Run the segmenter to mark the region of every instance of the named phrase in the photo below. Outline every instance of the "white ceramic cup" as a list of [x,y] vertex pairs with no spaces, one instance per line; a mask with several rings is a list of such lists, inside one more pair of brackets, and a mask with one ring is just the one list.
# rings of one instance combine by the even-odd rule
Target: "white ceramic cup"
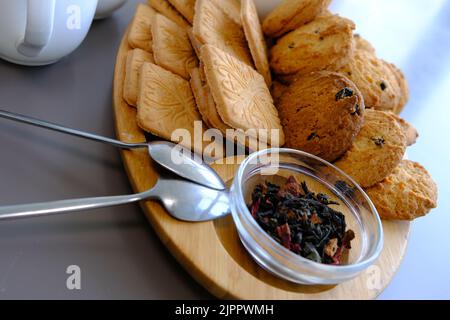
[[98,0],[0,0],[0,57],[11,62],[26,65],[44,65],[53,63],[75,50],[85,38],[93,20]]

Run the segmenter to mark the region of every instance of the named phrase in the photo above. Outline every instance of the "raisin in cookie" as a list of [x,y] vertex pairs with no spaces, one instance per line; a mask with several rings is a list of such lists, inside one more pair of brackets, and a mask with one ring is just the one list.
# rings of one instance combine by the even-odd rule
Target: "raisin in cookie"
[[407,140],[403,129],[399,124],[396,118],[390,113],[368,109],[365,112],[365,122],[360,132],[353,143],[352,147],[348,151],[335,165],[351,176],[355,181],[363,187],[370,187],[386,178],[399,164],[403,159],[406,149]]
[[281,38],[271,49],[271,57],[270,62],[272,70],[277,74],[281,75],[304,74],[315,71],[340,68],[349,63],[353,56],[355,43],[353,39],[353,31],[355,27],[354,22],[336,15],[320,17],[309,23],[304,25]]
[[278,108],[285,134],[286,146],[292,148],[301,150],[311,153],[329,161],[334,161],[343,155],[351,146],[362,126],[365,108],[363,98],[357,87],[347,78],[339,74],[326,71],[321,71],[300,77],[285,91],[278,101]]
[[368,195],[376,207],[382,219],[393,220],[411,220],[426,215],[429,211],[437,206],[437,201],[438,193],[437,186],[430,175],[424,167],[417,163],[407,160],[403,160],[390,176],[378,184],[370,188],[365,190]]
[[276,38],[305,24],[313,20],[317,16],[326,10],[331,1],[332,0],[285,0],[267,16],[263,22],[263,32],[269,37]]
[[367,108],[373,108],[384,111],[391,111],[398,114],[402,110],[408,99],[408,92],[406,80],[401,72],[395,66],[377,58],[375,54],[367,50],[357,49],[353,57],[347,65],[334,71],[342,73],[355,83],[361,91],[364,97],[365,103]]

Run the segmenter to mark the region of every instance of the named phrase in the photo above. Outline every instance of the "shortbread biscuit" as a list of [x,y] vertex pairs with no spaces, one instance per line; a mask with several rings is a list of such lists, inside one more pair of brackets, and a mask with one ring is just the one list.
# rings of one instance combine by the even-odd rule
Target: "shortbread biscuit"
[[[220,117],[225,124],[236,129],[241,129],[245,131],[263,129],[256,134],[255,132],[248,134],[272,145],[284,145],[284,136],[279,117],[268,88],[262,76],[252,68],[234,57],[219,49],[212,46],[207,45],[202,47],[201,52],[201,57],[205,65],[205,69],[206,77],[212,93]],[[278,135],[277,139],[273,139],[271,130],[277,131]]]
[[263,29],[265,34],[270,37],[276,38],[288,32],[298,28],[307,23],[313,20],[324,11],[325,11],[332,0],[285,0],[267,16],[263,22]]
[[216,47],[228,53],[249,65],[253,66],[252,58],[248,46],[242,26],[236,23],[230,18],[211,0],[197,0],[196,5],[196,12],[193,25],[193,32],[197,39],[203,44],[208,44]]
[[255,5],[254,0],[242,0],[241,16],[244,32],[257,70],[265,79],[268,86],[270,87],[272,81],[268,57],[268,52],[267,47],[262,30],[256,6]]
[[233,129],[222,122],[217,112],[216,105],[211,94],[208,84],[202,80],[200,75],[200,71],[197,67],[196,69],[191,70],[191,85],[195,97],[197,102],[197,106],[202,117],[205,123],[211,128],[215,128],[219,130],[225,135],[227,129]]
[[[196,106],[189,82],[181,77],[152,63],[144,63],[141,71],[140,82],[140,89],[138,101],[137,124],[144,130],[152,134],[167,140],[173,140],[172,134],[178,129],[185,129],[190,133],[191,137],[195,137],[194,130],[194,123],[202,124],[202,120]],[[191,141],[182,141],[186,147],[193,147],[185,144]]]
[[188,36],[187,30],[181,27],[161,14],[155,14],[152,21],[153,51],[155,62],[160,66],[179,75],[188,80],[190,70],[198,66],[198,60]]
[[131,23],[128,38],[129,45],[133,48],[139,48],[148,52],[152,52],[152,45],[151,22],[152,18],[155,12],[152,8],[147,5],[143,4],[138,4],[134,17]]
[[336,71],[342,73],[354,82],[362,92],[365,101],[366,107],[384,111],[391,111],[398,114],[402,109],[407,100],[407,85],[400,71],[392,65],[378,58],[372,53],[366,50],[355,50],[355,53],[349,63],[341,68],[336,69]]
[[196,0],[168,0],[170,4],[172,4],[173,7],[180,12],[187,21],[192,24],[193,22],[194,15],[195,11],[195,4]]
[[343,157],[336,162],[335,165],[351,176],[361,187],[365,188],[370,187],[381,181],[391,174],[403,159],[407,145],[407,140],[403,129],[397,120],[391,113],[375,110],[367,109],[365,113],[364,125],[354,141],[352,146]]
[[184,17],[166,0],[148,0],[148,2],[156,11],[165,16],[171,20],[176,23],[181,27],[185,28],[189,28],[191,26],[190,25]]
[[241,16],[240,12],[241,8],[241,0],[210,0],[208,1],[213,1],[216,5],[236,23],[240,25],[242,24],[241,20]]
[[155,63],[152,54],[140,49],[133,49],[135,50],[130,50],[127,54],[125,75],[123,92],[123,96],[125,100],[128,104],[132,106],[136,106],[137,102],[139,86],[139,79],[140,73],[142,66],[145,62],[150,62]]
[[390,176],[378,184],[365,190],[377,209],[379,214],[382,219],[391,220],[412,220],[426,215],[429,211],[437,206],[438,191],[437,186],[430,175],[424,167],[417,163],[407,160],[403,160]]
[[204,122],[208,124],[209,127],[219,130],[223,135],[228,140],[246,147],[254,151],[259,150],[260,142],[251,136],[246,136],[242,130],[236,130],[224,123],[221,119],[217,111],[216,106],[209,87],[206,82],[201,81],[199,69],[193,69],[191,72],[191,86],[196,98],[198,110],[199,110]]
[[277,103],[279,113],[286,137],[286,147],[305,151],[331,162],[339,158],[351,147],[363,124],[365,108],[363,98],[357,87],[348,79],[340,74],[325,71],[321,71],[300,77],[285,91]]
[[197,106],[199,112],[204,122],[207,126],[211,128],[213,127],[207,115],[208,113],[206,98],[206,90],[202,82],[200,77],[199,68],[195,68],[190,70],[190,83],[191,87]]
[[193,33],[193,32],[192,28],[188,28],[187,31],[189,39],[191,43],[191,45],[194,50],[197,57],[200,57],[200,49],[202,45],[198,40]]
[[320,17],[288,34],[278,40],[277,44],[271,48],[271,55],[270,64],[272,69],[276,74],[287,75],[291,75],[297,73],[303,75],[314,71],[327,70],[331,68],[339,68],[350,62],[354,52],[354,48],[353,31],[355,27],[354,22],[336,15],[331,16]]

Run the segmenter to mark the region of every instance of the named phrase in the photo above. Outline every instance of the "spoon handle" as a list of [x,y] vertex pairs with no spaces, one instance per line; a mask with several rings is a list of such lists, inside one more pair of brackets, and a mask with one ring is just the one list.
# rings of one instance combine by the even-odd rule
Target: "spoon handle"
[[30,204],[25,204],[0,207],[0,221],[5,220],[13,220],[27,218],[53,215],[86,210],[90,210],[132,203],[146,199],[155,198],[154,189],[143,193],[130,195],[91,198],[64,200]]
[[93,134],[70,128],[64,127],[60,125],[48,122],[30,117],[6,111],[0,109],[0,117],[3,118],[23,123],[47,129],[83,138],[112,145],[120,148],[129,149],[142,148],[146,148],[149,146],[145,143],[127,143],[123,142],[113,139]]

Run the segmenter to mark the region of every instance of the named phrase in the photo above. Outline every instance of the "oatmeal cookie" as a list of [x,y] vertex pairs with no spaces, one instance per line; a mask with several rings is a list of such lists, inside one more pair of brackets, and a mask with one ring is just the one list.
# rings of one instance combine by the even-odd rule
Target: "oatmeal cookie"
[[392,116],[394,116],[398,123],[402,128],[406,136],[407,142],[407,146],[410,146],[416,143],[417,139],[419,138],[419,134],[416,128],[410,123],[397,115],[396,115],[392,113]]
[[326,71],[321,71],[300,77],[286,90],[278,101],[277,105],[285,134],[286,146],[292,148],[301,150],[311,153],[329,161],[334,161],[343,155],[351,146],[355,138],[358,134],[363,124],[363,118],[365,109],[363,97],[357,87],[347,78],[339,74]]
[[390,176],[378,184],[366,190],[366,192],[376,207],[382,219],[393,220],[411,220],[426,215],[429,211],[437,206],[437,201],[438,193],[437,186],[430,175],[424,167],[417,163],[407,160],[403,160]]
[[376,54],[376,50],[375,49],[370,42],[365,39],[360,35],[359,34],[355,34],[354,37],[355,45],[356,49],[361,50],[363,50],[372,53],[372,54]]
[[267,16],[263,22],[263,30],[266,35],[273,38],[278,37],[303,25],[311,21],[325,10],[332,0],[285,0]]
[[296,73],[305,74],[315,71],[319,71],[327,69],[337,69],[343,67],[351,61],[353,56],[355,43],[353,37],[353,31],[355,27],[354,22],[336,15],[320,17],[309,23],[304,25],[281,38],[271,49],[271,53],[270,64],[273,71],[279,75],[291,75]]
[[386,178],[399,164],[403,159],[406,149],[407,140],[403,129],[397,120],[391,113],[367,109],[365,112],[365,122],[360,132],[354,141],[352,146],[344,156],[335,163],[335,165],[351,176],[357,183],[363,187],[370,187]]
[[342,73],[355,83],[361,91],[364,97],[366,107],[384,111],[391,111],[398,114],[406,103],[408,94],[407,85],[402,73],[394,66],[378,58],[375,54],[366,50],[357,49],[353,57],[347,65],[334,71]]

